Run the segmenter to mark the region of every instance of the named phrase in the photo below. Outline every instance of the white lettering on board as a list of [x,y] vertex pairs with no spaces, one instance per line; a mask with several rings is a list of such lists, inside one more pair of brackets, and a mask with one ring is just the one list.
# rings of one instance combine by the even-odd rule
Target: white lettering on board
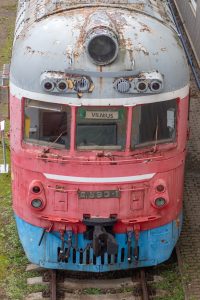
[[104,119],[109,120],[118,120],[119,118],[119,114],[116,110],[116,112],[112,112],[98,111],[86,111],[86,114],[85,119],[101,119],[106,120]]

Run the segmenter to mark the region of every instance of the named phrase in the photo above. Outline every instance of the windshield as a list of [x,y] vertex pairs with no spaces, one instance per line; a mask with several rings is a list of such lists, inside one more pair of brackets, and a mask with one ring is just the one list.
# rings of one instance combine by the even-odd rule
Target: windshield
[[76,148],[80,150],[91,149],[107,149],[120,150],[124,149],[126,141],[126,132],[127,114],[125,108],[107,108],[109,109],[101,108],[94,108],[87,107],[83,108],[79,108],[77,111],[76,139]]
[[[127,108],[123,107],[70,107],[66,105],[37,101],[29,99],[25,99],[24,116],[24,138],[25,142],[61,149],[70,149],[70,131],[73,132],[71,146],[72,150],[106,150],[121,151],[125,149],[134,150],[140,148],[155,146],[162,143],[169,143],[174,142],[176,138],[177,116],[177,99],[155,103],[145,104]],[[73,117],[71,120],[71,110]]]
[[36,101],[28,99],[25,99],[25,107],[24,130],[24,137],[25,141],[42,145],[52,146],[58,148],[65,148],[69,149],[70,145],[70,124],[71,120],[70,113],[70,108],[64,105],[59,104]]
[[176,123],[177,103],[176,99],[167,101],[147,104],[136,106],[133,111],[132,131],[132,135],[131,142],[132,148],[137,148],[146,146],[151,145],[155,145],[159,143],[165,143],[174,141],[176,136]]

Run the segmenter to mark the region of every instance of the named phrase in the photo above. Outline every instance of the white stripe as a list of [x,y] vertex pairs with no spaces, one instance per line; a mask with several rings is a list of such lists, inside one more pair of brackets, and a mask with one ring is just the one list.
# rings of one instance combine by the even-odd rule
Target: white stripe
[[87,177],[83,177],[65,176],[61,175],[51,174],[44,173],[44,175],[47,179],[51,179],[53,180],[70,182],[85,183],[115,183],[130,182],[150,179],[156,174],[154,173],[141,175],[122,177],[115,177],[101,178]]
[[147,95],[136,96],[132,95],[132,96],[128,98],[92,99],[88,99],[80,98],[82,99],[74,98],[70,98],[70,95],[60,96],[40,93],[32,92],[22,89],[10,82],[10,90],[11,94],[19,99],[21,99],[24,97],[35,100],[43,101],[48,102],[65,104],[77,106],[85,105],[90,106],[94,106],[94,104],[100,106],[112,105],[119,106],[129,106],[127,105],[134,106],[140,104],[157,102],[164,101],[172,99],[179,98],[184,99],[189,93],[189,85],[186,86],[178,90],[159,94]]

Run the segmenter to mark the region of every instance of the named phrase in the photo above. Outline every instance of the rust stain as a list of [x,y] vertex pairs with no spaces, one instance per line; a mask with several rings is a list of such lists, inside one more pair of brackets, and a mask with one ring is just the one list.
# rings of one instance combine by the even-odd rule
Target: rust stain
[[42,56],[44,56],[48,54],[46,53],[38,50],[34,50],[29,46],[26,47],[26,52],[32,55],[36,54]]
[[138,52],[143,52],[144,55],[149,55],[149,53],[145,47],[143,45],[139,43],[135,48],[134,46],[134,50]]
[[140,32],[150,32],[151,34],[151,30],[146,24],[142,24],[142,29],[141,27]]

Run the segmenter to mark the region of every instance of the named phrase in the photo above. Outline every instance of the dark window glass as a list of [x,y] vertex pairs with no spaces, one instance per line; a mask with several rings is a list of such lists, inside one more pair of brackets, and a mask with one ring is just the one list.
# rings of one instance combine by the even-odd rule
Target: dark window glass
[[172,100],[136,106],[133,111],[132,137],[132,148],[142,147],[159,143],[163,143],[167,142],[174,141],[176,136],[176,123],[177,107],[177,103],[176,99]]
[[121,150],[125,147],[126,135],[126,109],[122,108],[115,109],[89,108],[79,108],[77,112],[76,140],[76,145],[79,150],[90,149],[100,149]]
[[59,104],[42,102],[27,99],[25,100],[24,137],[25,141],[42,145],[46,145],[51,147],[62,148],[69,148],[70,144],[70,108],[64,105]]

